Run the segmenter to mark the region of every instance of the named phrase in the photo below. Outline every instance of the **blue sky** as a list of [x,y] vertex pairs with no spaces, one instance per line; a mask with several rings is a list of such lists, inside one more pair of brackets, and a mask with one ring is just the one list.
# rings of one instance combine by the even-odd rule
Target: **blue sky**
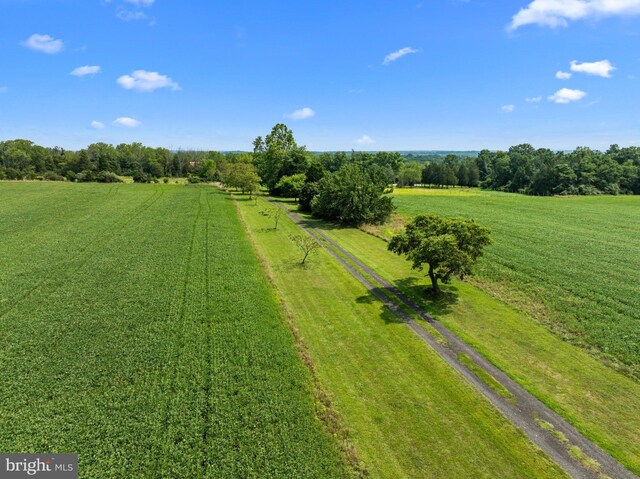
[[577,146],[640,145],[640,0],[570,0],[294,1],[56,0],[0,0],[0,139],[27,138],[44,145],[78,149],[98,140],[113,143],[137,141],[154,146],[226,150],[250,149],[252,138],[268,133],[273,124],[285,121],[301,143],[313,150],[501,149],[521,142],[557,149],[571,149]]

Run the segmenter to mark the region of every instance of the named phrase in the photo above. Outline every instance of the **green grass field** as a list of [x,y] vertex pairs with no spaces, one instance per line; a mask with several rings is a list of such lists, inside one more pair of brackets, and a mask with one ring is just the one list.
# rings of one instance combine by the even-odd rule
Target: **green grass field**
[[628,371],[640,378],[640,234],[640,196],[600,197],[545,198],[502,193],[459,189],[399,189],[394,195],[399,214],[409,216],[430,212],[452,216],[471,217],[492,229],[495,244],[489,248],[477,268],[483,288],[519,307],[557,329],[559,333],[626,365]]
[[0,182],[0,450],[7,452],[79,452],[81,478],[160,477],[189,478],[208,477],[344,477],[349,475],[336,441],[323,428],[315,413],[312,377],[298,355],[293,337],[229,198],[212,187]]
[[333,258],[323,250],[315,251],[305,267],[298,265],[301,256],[288,236],[302,231],[287,218],[282,218],[277,230],[273,230],[273,221],[259,213],[266,208],[273,208],[260,199],[257,205],[241,196],[239,207],[272,280],[282,298],[315,366],[319,378],[350,433],[350,438],[373,478],[522,478],[565,477],[562,471],[553,464],[431,349],[385,308]]
[[384,241],[355,228],[337,228],[319,220],[309,220],[375,271],[390,281],[430,312],[442,323],[474,347],[492,362],[561,415],[566,418],[583,433],[636,473],[640,474],[640,383],[608,367],[582,349],[563,340],[530,317],[505,304],[473,285],[459,280],[444,288],[446,294],[442,299],[435,301],[425,294],[430,283],[423,273],[411,270],[411,263],[388,251]]

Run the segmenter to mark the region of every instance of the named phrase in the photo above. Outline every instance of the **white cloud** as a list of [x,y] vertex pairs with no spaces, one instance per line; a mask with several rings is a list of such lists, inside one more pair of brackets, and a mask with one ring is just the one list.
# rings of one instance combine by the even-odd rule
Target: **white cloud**
[[[90,124],[91,127],[95,129],[101,129],[105,128],[105,127],[104,123],[97,121],[93,120]],[[119,119],[115,121],[122,120],[123,119]]]
[[121,117],[116,119],[113,123],[114,125],[119,126],[130,128],[134,128],[139,126],[141,123],[140,121],[129,117]]
[[579,63],[575,60],[571,62],[571,70],[575,72],[579,72],[602,77],[608,78],[612,77],[611,72],[617,69],[607,60],[602,60],[602,61]]
[[138,7],[145,7],[150,6],[154,4],[155,0],[123,0],[127,3],[129,3],[134,5]]
[[284,116],[294,120],[301,120],[308,119],[314,117],[316,113],[312,108],[304,107]]
[[537,97],[530,97],[525,99],[526,102],[529,103],[539,103],[542,99],[544,97],[540,96],[535,96]]
[[147,19],[147,15],[140,11],[135,11],[127,10],[120,7],[117,11],[116,15],[120,20],[128,22],[129,21],[143,20]]
[[70,75],[76,76],[80,77],[88,75],[94,75],[100,72],[102,67],[98,66],[91,66],[85,65],[87,66],[82,66],[75,69],[71,72],[70,71]]
[[369,136],[365,134],[360,138],[356,140],[355,139],[355,143],[361,146],[370,145],[376,142]]
[[27,48],[49,54],[53,54],[58,53],[63,50],[64,46],[63,40],[55,39],[49,35],[34,34],[25,41],[21,42],[21,45]]
[[528,6],[523,8],[514,16],[508,30],[512,31],[524,25],[535,24],[551,27],[566,27],[570,21],[592,18],[596,19],[609,16],[623,16],[640,14],[640,0],[533,0]]
[[574,101],[578,101],[585,97],[587,93],[583,91],[575,89],[562,88],[553,95],[548,97],[549,100],[554,102],[558,104],[567,104]]
[[162,75],[157,72],[148,72],[144,70],[136,70],[130,75],[123,75],[117,79],[117,83],[122,87],[128,90],[134,90],[148,92],[161,88],[169,88],[174,91],[180,90],[181,89],[179,85],[166,75]]
[[413,54],[419,52],[415,49],[410,47],[406,47],[391,53],[386,56],[383,61],[383,65],[388,65],[393,62],[404,56],[409,54]]
[[567,80],[571,78],[572,76],[572,74],[568,72],[561,71],[557,71],[555,75],[556,78],[562,80]]
[[510,113],[514,111],[515,109],[515,105],[511,104],[507,104],[509,105],[503,105],[501,108],[502,111],[508,113]]

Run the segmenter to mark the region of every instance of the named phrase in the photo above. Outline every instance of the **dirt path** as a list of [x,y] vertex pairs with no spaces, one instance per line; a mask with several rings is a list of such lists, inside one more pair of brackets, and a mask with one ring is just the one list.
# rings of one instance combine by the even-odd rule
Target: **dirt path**
[[[431,346],[441,357],[489,400],[494,406],[574,479],[640,479],[612,457],[584,436],[563,418],[546,406],[487,360],[483,356],[436,320],[403,293],[317,228],[305,224],[305,219],[296,213],[286,210],[286,214],[307,233],[319,240],[325,249],[339,262],[372,294],[401,319],[423,340]],[[505,398],[471,371],[459,358],[464,354],[474,363],[475,367],[483,370],[501,384],[512,396]],[[442,336],[446,341],[438,340],[400,308],[398,303],[415,312]],[[583,452],[582,461],[569,454],[570,447],[578,448]],[[360,271],[377,282],[379,286],[373,284]],[[558,437],[564,437],[569,442],[561,441]],[[544,421],[545,427],[538,421]]]

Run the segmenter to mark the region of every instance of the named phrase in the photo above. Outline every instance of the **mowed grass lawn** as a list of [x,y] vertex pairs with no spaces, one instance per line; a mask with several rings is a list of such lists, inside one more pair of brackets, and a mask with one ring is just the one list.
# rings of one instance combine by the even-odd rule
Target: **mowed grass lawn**
[[350,440],[373,478],[555,478],[567,476],[500,414],[403,323],[398,320],[335,260],[326,251],[318,250],[311,255],[305,266],[300,266],[301,254],[290,239],[290,234],[305,234],[292,222],[283,216],[276,231],[273,220],[259,213],[273,207],[261,199],[256,204],[241,196],[238,205],[268,271],[314,363],[320,382],[328,392],[345,428],[350,431]]
[[0,452],[78,452],[81,478],[347,477],[335,439],[324,432],[315,414],[312,377],[301,360],[281,310],[229,198],[212,187],[149,185],[118,185],[0,182]]
[[487,288],[515,303],[519,303],[541,319],[570,332],[573,339],[625,364],[640,379],[640,196],[550,198],[493,192],[456,189],[397,189],[394,198],[400,214],[408,217],[430,212],[451,216],[470,217],[491,228],[495,241],[479,264],[478,271],[481,279],[489,280]]
[[[414,299],[446,326],[472,345],[491,361],[557,412],[566,418],[584,434],[636,473],[640,475],[640,385],[637,381],[610,368],[580,348],[563,340],[530,317],[494,298],[473,285],[463,281],[454,281],[452,285],[443,287],[446,293],[442,299],[435,301],[425,293],[431,282],[422,273],[411,269],[411,264],[403,258],[388,251],[386,242],[355,228],[336,228],[322,221],[307,219],[310,223],[321,229],[347,250]],[[429,326],[422,323],[428,331]]]

